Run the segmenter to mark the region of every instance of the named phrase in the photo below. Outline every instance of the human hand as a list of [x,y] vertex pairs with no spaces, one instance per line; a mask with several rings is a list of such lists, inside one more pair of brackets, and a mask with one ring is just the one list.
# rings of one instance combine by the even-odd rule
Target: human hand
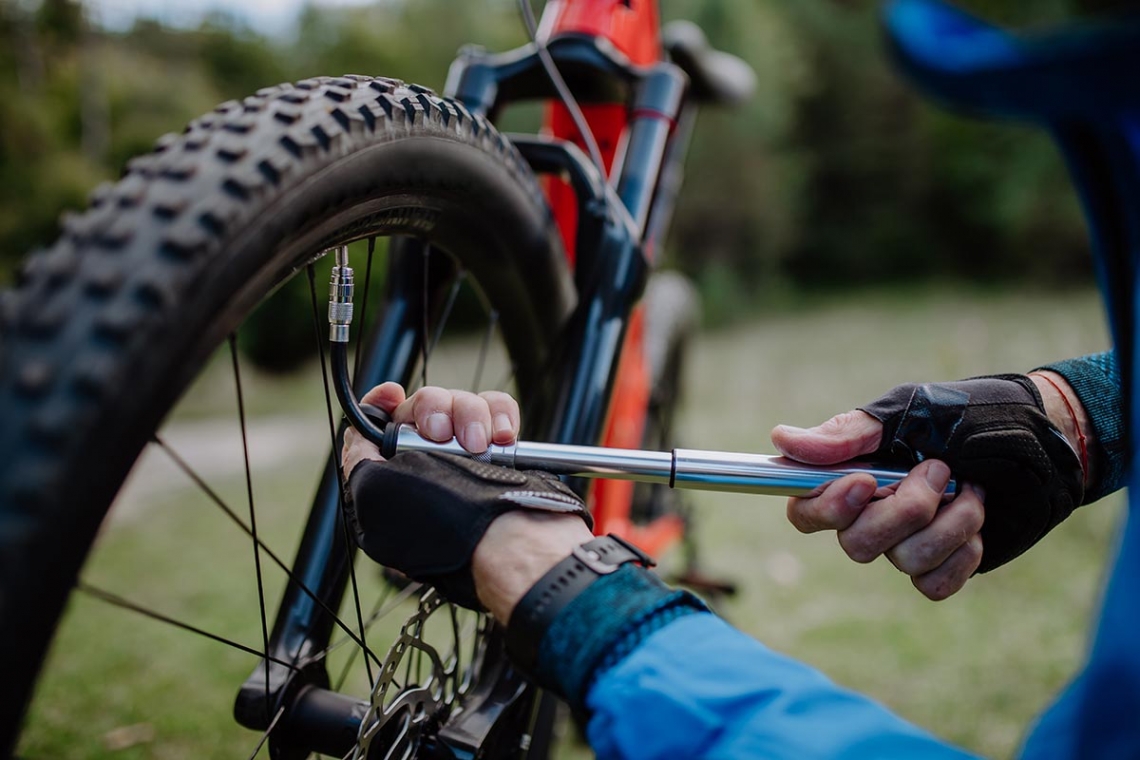
[[[447,455],[439,456],[416,452],[401,454],[386,464],[376,447],[351,430],[346,432],[342,458],[352,497],[346,507],[359,545],[372,559],[436,587],[448,600],[470,608],[486,607],[504,624],[518,601],[542,575],[578,545],[590,540],[592,521],[581,499],[554,476],[544,473],[515,471]],[[388,382],[370,391],[361,401],[383,408],[398,422],[413,422],[433,440],[449,440],[454,430],[466,435],[459,442],[475,454],[487,449],[487,442],[511,444],[519,428],[518,405],[505,393],[471,394],[428,387],[405,399],[402,387]]]
[[[944,504],[944,492],[950,476],[950,468],[940,460],[929,459],[914,467],[896,487],[878,490],[874,477],[865,473],[851,474],[826,486],[813,496],[788,499],[788,518],[801,533],[835,530],[841,547],[851,559],[865,564],[884,554],[900,570],[908,575],[916,588],[931,600],[945,599],[960,590],[981,563],[983,545],[980,533],[984,517],[984,493],[978,487],[966,485],[952,502]],[[781,425],[772,430],[772,441],[781,454],[808,464],[829,465],[874,453],[879,447],[884,425],[866,412],[855,410],[835,416],[815,428],[804,429]]]
[[[950,383],[900,386],[861,410],[844,413],[810,430],[780,426],[773,431],[773,442],[784,455],[813,464],[831,464],[872,453],[881,460],[917,465],[897,487],[876,491],[874,481],[867,475],[849,475],[808,498],[789,501],[789,518],[801,531],[836,530],[844,550],[856,561],[869,562],[882,553],[911,577],[915,586],[931,599],[943,599],[959,590],[973,573],[991,570],[1023,552],[1068,515],[1082,501],[1085,465],[1059,430],[1078,420],[1063,403],[1049,397],[1040,378],[1010,375]],[[944,505],[942,493],[951,472],[940,459],[949,464],[962,481],[980,485],[964,486],[956,500]],[[1050,392],[1063,393],[1062,386],[1047,383]]]
[[[404,388],[395,382],[386,382],[372,389],[360,401],[379,407],[389,414],[396,423],[414,423],[421,435],[434,441],[445,442],[455,438],[465,449],[476,454],[485,451],[490,443],[506,446],[514,442],[521,424],[518,403],[507,393],[488,391],[479,394],[426,386],[407,398]],[[345,433],[342,451],[342,464],[345,477],[349,477],[357,465],[363,460],[384,461],[377,447],[350,427]]]

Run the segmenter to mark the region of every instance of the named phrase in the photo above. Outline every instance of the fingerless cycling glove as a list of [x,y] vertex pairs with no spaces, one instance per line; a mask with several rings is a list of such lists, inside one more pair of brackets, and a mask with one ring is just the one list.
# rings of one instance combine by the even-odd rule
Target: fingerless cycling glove
[[987,572],[1015,558],[1037,542],[1082,503],[1083,475],[1079,458],[1064,436],[1048,419],[1038,390],[1027,376],[1010,374],[975,378],[956,382],[900,385],[861,409],[884,423],[884,431],[877,457],[914,465],[930,457],[946,462],[960,481],[980,484],[985,490],[985,521],[982,529],[983,559],[977,572]]
[[552,474],[534,471],[521,472],[451,455],[407,451],[384,463],[367,460],[356,466],[349,477],[350,497],[346,506],[359,545],[374,561],[402,572],[413,579],[434,585],[449,601],[473,609],[481,609],[471,574],[471,556],[492,521],[503,513],[520,509],[577,514],[592,528],[593,522],[581,498]]

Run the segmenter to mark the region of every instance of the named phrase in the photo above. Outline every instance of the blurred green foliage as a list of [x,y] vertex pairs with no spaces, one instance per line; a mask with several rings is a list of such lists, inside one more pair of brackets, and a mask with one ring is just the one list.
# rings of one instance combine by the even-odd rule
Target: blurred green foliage
[[[689,159],[686,189],[668,241],[666,257],[700,281],[716,305],[715,320],[779,298],[791,286],[810,287],[951,277],[970,280],[1063,283],[1090,276],[1084,228],[1062,163],[1046,137],[1026,128],[976,123],[945,114],[920,101],[892,71],[882,53],[874,1],[860,0],[664,0],[665,19],[686,17],[702,25],[713,44],[746,58],[760,74],[757,98],[737,112],[703,112]],[[25,251],[51,241],[59,212],[82,206],[85,193],[100,180],[113,178],[130,156],[149,149],[154,139],[220,102],[280,81],[347,72],[385,74],[442,89],[449,63],[459,46],[470,41],[500,51],[524,42],[512,0],[385,0],[355,8],[306,7],[289,39],[265,39],[225,12],[212,13],[195,29],[172,29],[141,19],[130,30],[113,32],[93,27],[78,0],[0,0],[0,283],[11,277]],[[974,0],[966,5],[986,16],[1016,25],[1050,23],[1082,11],[1111,9],[1115,0]]]

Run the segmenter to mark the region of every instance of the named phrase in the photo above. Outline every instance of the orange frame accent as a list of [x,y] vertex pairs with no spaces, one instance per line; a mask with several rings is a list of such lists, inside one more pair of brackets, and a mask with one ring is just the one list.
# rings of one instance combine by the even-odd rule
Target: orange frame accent
[[[649,66],[662,58],[657,0],[549,0],[538,35],[544,40],[561,33],[582,33],[606,39],[638,66]],[[602,444],[614,448],[639,448],[642,444],[651,389],[648,366],[644,356],[644,312],[639,305],[632,315],[622,353]],[[635,485],[630,481],[595,480],[588,497],[598,534],[614,533],[628,539],[656,557],[680,540],[685,526],[678,516],[666,516],[641,527],[632,523],[629,515]],[[630,115],[627,103],[583,104],[582,110],[600,149],[607,173],[612,171],[615,154],[629,123]],[[545,187],[564,241],[568,259],[574,265],[578,203],[570,186],[560,179],[549,178]],[[585,145],[564,105],[554,101],[547,106],[544,130],[553,136],[572,142],[585,151]]]
[[560,33],[579,33],[607,39],[636,65],[646,66],[661,60],[660,24],[657,0],[550,0],[545,10],[538,35],[544,39]]

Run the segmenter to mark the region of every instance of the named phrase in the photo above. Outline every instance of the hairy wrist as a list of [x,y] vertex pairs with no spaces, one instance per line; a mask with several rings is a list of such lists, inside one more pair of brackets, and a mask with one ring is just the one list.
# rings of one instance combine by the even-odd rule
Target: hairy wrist
[[578,546],[592,539],[593,534],[580,517],[572,515],[516,511],[501,515],[493,521],[472,556],[472,571],[478,598],[499,622],[506,624],[516,605],[532,586]]

